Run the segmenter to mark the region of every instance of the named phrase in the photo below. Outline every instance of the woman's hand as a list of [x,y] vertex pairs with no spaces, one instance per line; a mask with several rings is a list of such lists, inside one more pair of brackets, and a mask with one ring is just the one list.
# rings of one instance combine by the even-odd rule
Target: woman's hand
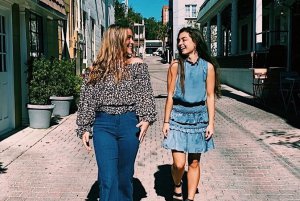
[[139,141],[142,142],[146,134],[147,130],[149,126],[149,122],[143,121],[143,120],[139,122],[136,126],[137,127],[141,128],[140,129],[139,137]]
[[85,132],[82,137],[82,139],[84,146],[87,150],[89,153],[92,149],[90,145],[89,142],[90,133],[89,132]]
[[209,124],[206,129],[206,133],[205,136],[206,140],[209,140],[212,136],[214,133],[214,126],[210,124]]
[[165,123],[167,122],[163,123],[162,133],[163,132],[165,138],[166,138],[170,129],[169,126],[170,126],[169,123]]

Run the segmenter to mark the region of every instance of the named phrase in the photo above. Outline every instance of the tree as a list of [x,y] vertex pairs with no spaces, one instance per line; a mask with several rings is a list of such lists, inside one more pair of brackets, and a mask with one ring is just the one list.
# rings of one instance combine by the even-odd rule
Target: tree
[[157,33],[158,39],[162,40],[163,42],[167,36],[168,26],[165,24],[159,23],[158,30],[157,28]]
[[167,29],[166,25],[163,25],[160,21],[156,21],[154,17],[147,18],[143,18],[144,17],[139,13],[137,13],[132,9],[134,8],[129,7],[127,17],[125,14],[125,9],[123,5],[118,1],[120,0],[115,0],[115,22],[116,24],[133,26],[134,23],[142,23],[142,20],[144,19],[145,27],[145,34],[146,39],[151,40],[160,39],[158,40],[163,40],[166,35],[167,31]]
[[144,19],[146,32],[145,35],[146,35],[146,39],[151,40],[159,39],[158,38],[158,31],[159,25],[157,21],[156,22],[155,18],[151,17],[148,19],[146,18]]
[[134,23],[141,23],[143,18],[141,14],[140,13],[136,13],[131,6],[128,10],[128,13],[126,17],[125,14],[125,9],[123,5],[117,0],[115,2],[115,22],[116,24],[133,26]]

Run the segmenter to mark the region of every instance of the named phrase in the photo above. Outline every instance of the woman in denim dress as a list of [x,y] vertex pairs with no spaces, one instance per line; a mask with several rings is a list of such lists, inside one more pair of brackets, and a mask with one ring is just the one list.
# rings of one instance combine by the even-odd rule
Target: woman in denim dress
[[215,104],[215,96],[219,96],[220,92],[220,86],[217,74],[217,63],[214,58],[210,55],[200,31],[193,28],[188,27],[180,29],[177,40],[177,46],[179,54],[179,58],[171,63],[168,73],[168,94],[165,107],[165,112],[163,128],[163,133],[165,138],[163,142],[163,147],[172,150],[173,163],[171,171],[175,187],[174,186],[173,201],[183,201],[181,185],[181,180],[185,170],[186,155],[188,159],[188,170],[187,175],[188,185],[188,196],[186,201],[193,201],[200,178],[200,167],[199,163],[201,154],[214,148],[214,143],[212,137],[214,130]]

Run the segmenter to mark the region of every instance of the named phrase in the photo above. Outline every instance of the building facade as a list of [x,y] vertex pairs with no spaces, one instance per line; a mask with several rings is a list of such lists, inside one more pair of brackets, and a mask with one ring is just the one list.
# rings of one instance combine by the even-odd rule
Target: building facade
[[166,5],[162,7],[162,23],[165,25],[167,25],[169,21],[169,6],[166,6]]
[[114,22],[114,0],[108,0],[96,1],[88,0],[1,0],[0,5],[0,106],[0,138],[4,136],[14,129],[28,124],[28,119],[27,106],[28,100],[27,71],[27,63],[30,58],[44,56],[49,58],[53,57],[58,58],[72,58],[78,61],[78,74],[80,74],[84,66],[89,66],[95,58],[101,42],[101,35],[106,28]]
[[76,60],[76,73],[81,74],[85,69],[85,68],[90,66],[97,56],[97,52],[100,46],[102,37],[104,32],[110,24],[114,23],[114,0],[103,0],[99,1],[87,0],[70,0],[70,11],[68,14],[67,38],[70,57],[71,58]]
[[168,43],[171,48],[172,54],[174,58],[178,54],[177,49],[176,43],[178,31],[183,27],[188,26],[198,27],[197,18],[198,12],[201,5],[203,4],[204,0],[187,0],[183,1],[177,0],[169,0],[169,41]]
[[25,0],[3,0],[0,4],[0,84],[0,91],[1,95],[0,100],[0,135],[21,126],[26,123],[27,115],[27,111],[26,106],[28,98],[27,83],[27,68],[26,64],[29,58],[45,55],[49,57],[58,57],[63,53],[59,51],[59,46],[63,46],[63,41],[59,39],[59,31],[66,20],[65,6],[63,0],[48,1],[44,0],[39,1]]
[[267,68],[274,67],[282,67],[286,71],[296,71],[300,74],[300,56],[299,43],[300,27],[299,29],[300,4],[300,0],[254,0],[250,1],[234,0],[206,0],[200,9],[197,20],[201,25],[201,29],[212,52],[217,57],[221,67],[222,73],[222,82],[230,85],[247,92],[252,93],[252,75],[251,68],[256,67],[263,67]]

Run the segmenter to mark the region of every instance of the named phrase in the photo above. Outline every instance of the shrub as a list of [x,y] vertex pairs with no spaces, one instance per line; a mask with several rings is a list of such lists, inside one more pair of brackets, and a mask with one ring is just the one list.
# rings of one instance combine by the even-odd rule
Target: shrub
[[41,58],[37,59],[30,59],[27,64],[28,66],[28,81],[29,99],[29,103],[31,104],[42,105],[46,105],[50,103],[49,100],[50,95],[51,97],[52,91],[51,81],[49,78],[49,73],[51,70],[51,62],[48,60],[44,58]]
[[50,104],[49,97],[52,96],[74,96],[75,100],[79,96],[80,88],[82,81],[81,77],[77,76],[75,73],[75,62],[71,60],[64,60],[52,59],[50,60],[43,57],[41,58],[30,59],[28,62],[28,67],[29,101],[30,104],[42,104],[40,105]]
[[59,96],[73,96],[75,97],[79,95],[81,82],[81,78],[75,74],[75,62],[72,60],[62,60],[54,59],[52,62],[51,72],[49,76],[51,81],[50,82],[52,86],[52,94],[50,95]]

